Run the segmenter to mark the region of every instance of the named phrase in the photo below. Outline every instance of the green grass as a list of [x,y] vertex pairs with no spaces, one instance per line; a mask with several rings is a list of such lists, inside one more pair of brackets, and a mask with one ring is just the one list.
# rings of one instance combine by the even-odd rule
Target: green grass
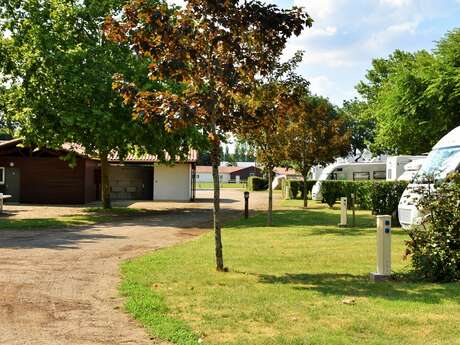
[[78,226],[88,226],[111,221],[122,218],[128,218],[132,216],[146,214],[150,211],[149,210],[129,208],[114,208],[109,210],[105,210],[101,208],[89,208],[84,210],[86,214],[62,216],[53,218],[16,219],[0,218],[0,230],[26,230],[45,229],[62,228]]
[[[246,184],[244,183],[222,183],[220,184],[221,188],[233,188],[244,189],[246,188]],[[196,184],[196,188],[199,189],[213,189],[213,183],[211,182],[197,182]]]
[[[148,329],[151,334],[178,344],[197,344],[200,337],[208,344],[297,345],[303,344],[318,345],[361,344],[384,345],[460,344],[460,284],[435,284],[412,281],[403,272],[408,271],[408,262],[403,260],[405,233],[399,229],[393,229],[393,269],[402,273],[396,281],[375,284],[369,281],[368,273],[375,270],[375,221],[367,212],[357,211],[357,227],[343,229],[336,226],[339,219],[338,211],[322,208],[312,202],[313,209],[306,211],[298,209],[275,212],[275,227],[265,228],[265,215],[259,214],[248,221],[240,220],[223,229],[224,254],[230,273],[218,273],[214,271],[213,235],[209,233],[189,243],[159,251],[123,264],[121,292],[126,298],[126,309]],[[352,306],[341,302],[349,297],[357,302]]]

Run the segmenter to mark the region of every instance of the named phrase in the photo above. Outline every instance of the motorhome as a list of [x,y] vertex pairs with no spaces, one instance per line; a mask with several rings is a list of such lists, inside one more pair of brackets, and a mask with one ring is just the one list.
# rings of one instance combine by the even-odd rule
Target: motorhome
[[404,228],[410,228],[411,226],[420,224],[423,220],[423,213],[417,208],[417,204],[420,198],[420,191],[429,188],[435,188],[427,182],[427,177],[434,178],[435,181],[442,181],[448,174],[456,171],[460,171],[460,125],[442,138],[433,148],[415,177],[412,183],[405,190],[399,203],[398,212],[399,221]]
[[381,162],[336,163],[330,165],[325,168],[321,174],[317,182],[313,187],[312,192],[312,199],[318,201],[322,201],[321,186],[321,181],[330,180],[386,180],[386,162],[379,161]]
[[399,176],[397,180],[399,181],[403,181],[412,182],[418,172],[421,168],[426,158],[427,157],[425,157],[421,159],[417,159],[411,162],[406,164],[404,167],[404,173],[400,176]]
[[402,155],[398,156],[391,156],[387,158],[386,163],[386,181],[397,181],[401,175],[405,172],[405,166],[409,163],[415,160],[422,159],[426,158],[426,156],[419,156]]

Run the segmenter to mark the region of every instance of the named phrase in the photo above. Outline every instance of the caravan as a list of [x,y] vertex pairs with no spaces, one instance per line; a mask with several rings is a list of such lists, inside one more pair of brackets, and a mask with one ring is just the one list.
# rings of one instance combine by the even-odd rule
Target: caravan
[[326,167],[321,174],[317,182],[313,187],[312,192],[312,199],[318,201],[322,201],[321,188],[321,181],[328,180],[386,180],[386,162],[362,162],[356,163],[335,163]]
[[445,136],[435,145],[423,164],[412,183],[407,188],[403,194],[399,204],[398,211],[399,220],[403,228],[408,228],[414,225],[420,224],[423,218],[423,214],[417,208],[417,203],[420,197],[419,192],[420,188],[430,188],[426,176],[431,176],[437,181],[441,181],[450,173],[460,171],[460,127],[457,127]]

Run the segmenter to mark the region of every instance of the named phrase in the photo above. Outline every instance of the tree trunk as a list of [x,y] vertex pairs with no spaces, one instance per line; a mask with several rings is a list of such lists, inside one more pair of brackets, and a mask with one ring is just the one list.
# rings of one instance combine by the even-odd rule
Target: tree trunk
[[109,177],[110,171],[109,173],[110,167],[108,162],[108,158],[106,153],[101,153],[100,162],[101,160],[101,172],[102,200],[102,205],[104,209],[110,209],[111,207],[110,190]]
[[225,271],[223,257],[223,250],[221,234],[220,211],[220,188],[219,173],[218,169],[220,164],[220,143],[219,139],[213,139],[212,144],[211,158],[212,160],[212,170],[214,186],[214,210],[213,214],[214,222],[215,244],[216,270],[221,272]]
[[306,208],[308,207],[308,198],[307,183],[308,173],[306,176],[304,173],[303,178],[303,207]]
[[269,192],[268,205],[268,209],[267,226],[271,227],[272,225],[273,202],[273,191],[272,184],[273,176],[273,172],[271,167],[269,167],[268,172],[268,182]]

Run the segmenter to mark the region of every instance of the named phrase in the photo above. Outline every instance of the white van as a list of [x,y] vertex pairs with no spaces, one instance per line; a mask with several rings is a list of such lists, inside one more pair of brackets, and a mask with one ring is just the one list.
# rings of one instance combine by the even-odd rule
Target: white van
[[364,180],[386,180],[386,162],[356,162],[354,163],[335,163],[326,167],[321,174],[317,182],[313,187],[312,192],[312,199],[318,201],[322,201],[321,188],[321,181],[328,180],[347,180],[351,181]]
[[426,156],[419,156],[403,155],[398,156],[393,156],[387,157],[386,164],[387,162],[386,169],[387,173],[386,174],[386,181],[397,181],[401,175],[405,172],[405,166],[409,163],[415,160],[422,159],[426,158]]
[[419,190],[430,186],[426,180],[426,176],[433,176],[438,181],[444,179],[447,175],[460,169],[460,127],[457,127],[445,136],[435,145],[411,184],[407,188],[403,194],[399,203],[398,212],[399,221],[403,228],[409,228],[414,225],[420,224],[423,216],[416,206],[420,197]]

